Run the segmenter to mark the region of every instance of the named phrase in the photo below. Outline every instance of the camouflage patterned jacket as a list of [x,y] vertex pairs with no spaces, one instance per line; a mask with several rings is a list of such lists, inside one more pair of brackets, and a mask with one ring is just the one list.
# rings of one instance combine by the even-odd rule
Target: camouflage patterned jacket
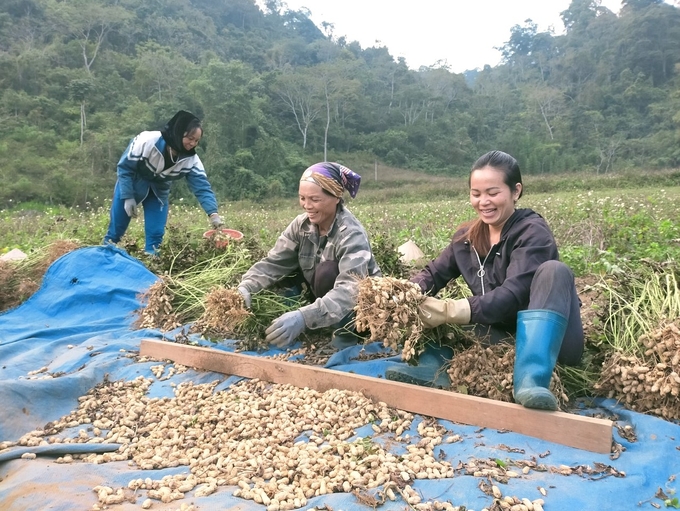
[[326,261],[338,261],[339,273],[333,289],[324,296],[307,305],[300,308],[307,328],[315,329],[334,325],[351,312],[356,303],[358,289],[356,280],[370,276],[381,276],[380,270],[373,256],[366,232],[361,224],[351,212],[344,207],[338,211],[327,236],[319,236],[317,227],[309,221],[306,213],[301,214],[294,219],[279,237],[275,245],[263,259],[253,265],[243,276],[239,287],[244,287],[252,294],[269,287],[282,278],[302,269],[306,282],[311,282],[317,264]]

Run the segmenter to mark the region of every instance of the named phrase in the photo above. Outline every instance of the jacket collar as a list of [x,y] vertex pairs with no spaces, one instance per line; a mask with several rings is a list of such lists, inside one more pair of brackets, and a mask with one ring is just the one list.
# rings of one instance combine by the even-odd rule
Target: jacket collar
[[528,208],[522,208],[520,209],[516,209],[513,213],[508,219],[504,225],[501,232],[501,240],[505,237],[510,229],[516,224],[526,218],[531,216],[536,215],[540,217],[540,215],[534,211]]

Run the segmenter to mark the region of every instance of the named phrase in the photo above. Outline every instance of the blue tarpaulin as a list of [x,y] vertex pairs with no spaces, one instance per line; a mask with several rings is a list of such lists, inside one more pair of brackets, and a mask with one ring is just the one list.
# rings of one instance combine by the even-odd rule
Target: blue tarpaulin
[[[93,488],[99,485],[120,488],[137,478],[161,479],[164,475],[189,472],[186,466],[144,471],[129,461],[56,463],[59,457],[70,454],[116,451],[118,444],[48,444],[31,447],[12,445],[24,435],[68,414],[78,408],[79,398],[102,381],[133,380],[141,375],[155,380],[148,392],[158,395],[171,395],[174,387],[182,382],[206,383],[221,381],[220,390],[240,380],[236,377],[191,369],[161,381],[155,378],[150,368],[159,362],[143,361],[137,356],[141,338],[174,339],[155,330],[136,330],[131,328],[140,305],[139,295],[158,279],[142,263],[112,245],[79,249],[60,258],[46,272],[41,289],[22,305],[0,316],[0,442],[9,442],[9,447],[0,450],[0,510],[59,510],[90,509],[99,502]],[[652,509],[665,506],[661,492],[671,500],[680,486],[675,480],[680,471],[680,425],[620,408],[612,400],[594,400],[577,413],[615,418],[614,440],[623,448],[617,456],[588,452],[518,434],[438,421],[450,434],[459,436],[460,441],[439,446],[439,458],[458,468],[473,459],[500,460],[534,460],[550,469],[545,471],[530,471],[498,484],[503,494],[542,500],[545,511]],[[493,497],[482,491],[482,483],[489,480],[457,469],[453,477],[438,479],[417,479],[413,484],[423,503],[440,501],[478,511],[493,505]],[[235,486],[222,486],[205,498],[190,492],[181,500],[166,504],[155,500],[152,509],[179,509],[183,502],[200,509],[265,510],[266,506],[234,496]],[[326,367],[381,378],[387,367],[399,361],[396,357],[380,358],[358,357],[359,345],[339,352],[329,359]],[[368,510],[374,507],[351,493],[339,492],[310,498],[302,509]],[[138,509],[147,496],[142,490],[123,503],[111,505],[109,509]],[[380,504],[379,509],[402,510],[410,507],[401,499]],[[355,432],[357,437],[390,436],[367,427]],[[217,349],[233,350],[233,342],[214,344],[198,340]],[[364,353],[375,353],[384,350],[377,342],[364,347]],[[410,443],[418,443],[417,418],[412,423]],[[403,449],[403,445],[382,441],[386,448]],[[251,355],[273,355],[281,352],[274,350]],[[625,425],[634,435],[618,433]],[[21,458],[26,453],[36,454],[34,459]]]

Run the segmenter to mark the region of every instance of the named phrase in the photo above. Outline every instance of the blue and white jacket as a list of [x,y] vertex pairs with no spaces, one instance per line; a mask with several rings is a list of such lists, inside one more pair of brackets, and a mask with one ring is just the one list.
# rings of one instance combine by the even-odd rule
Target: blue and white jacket
[[188,186],[199,202],[204,211],[209,215],[218,211],[217,200],[209,182],[203,165],[198,155],[185,156],[179,159],[175,164],[164,170],[166,162],[165,158],[166,142],[161,135],[161,131],[144,131],[137,135],[130,143],[118,162],[117,173],[121,199],[134,198],[138,204],[147,197],[150,189],[163,204],[167,206],[172,181],[186,177]]

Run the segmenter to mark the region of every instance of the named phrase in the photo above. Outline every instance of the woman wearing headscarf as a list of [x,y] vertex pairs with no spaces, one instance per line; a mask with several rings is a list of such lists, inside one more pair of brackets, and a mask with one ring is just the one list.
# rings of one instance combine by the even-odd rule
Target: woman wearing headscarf
[[145,252],[152,255],[157,253],[163,238],[168,217],[169,195],[172,181],[184,178],[214,227],[218,227],[222,224],[215,195],[208,180],[202,163],[195,150],[203,134],[201,122],[196,116],[186,111],[178,111],[167,123],[161,131],[145,131],[138,134],[129,144],[117,165],[117,178],[110,214],[110,224],[103,242],[118,243],[128,228],[131,218],[136,217],[139,204],[143,205],[145,226]]
[[[312,296],[312,303],[278,317],[266,331],[266,341],[280,348],[290,345],[304,330],[333,326],[344,326],[350,318],[357,299],[359,279],[382,275],[372,253],[367,234],[360,222],[344,205],[343,194],[347,190],[352,198],[356,197],[361,177],[350,169],[337,163],[323,162],[310,166],[302,175],[299,185],[299,202],[304,211],[288,225],[266,257],[253,265],[243,276],[238,288],[249,308],[252,295],[284,280],[307,284]],[[351,341],[346,338],[334,338],[334,346],[341,348],[357,341],[355,336]]]

